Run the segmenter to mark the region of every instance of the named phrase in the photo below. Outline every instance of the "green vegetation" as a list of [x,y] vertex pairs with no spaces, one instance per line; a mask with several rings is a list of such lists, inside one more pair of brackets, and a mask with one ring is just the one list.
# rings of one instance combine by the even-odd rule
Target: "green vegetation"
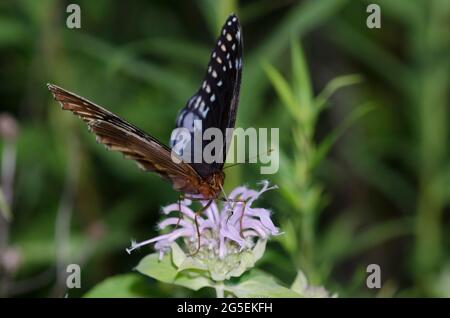
[[[210,289],[193,290],[153,280],[132,270],[153,249],[146,247],[130,255],[124,251],[132,239],[141,240],[157,235],[156,224],[161,216],[160,207],[179,199],[170,185],[153,174],[141,172],[133,163],[97,144],[82,122],[60,109],[45,86],[49,81],[99,103],[167,144],[177,113],[201,83],[212,44],[222,23],[231,11],[237,13],[243,26],[244,48],[243,80],[237,127],[280,127],[280,170],[276,175],[260,176],[257,164],[242,165],[226,170],[226,191],[243,184],[253,187],[264,178],[280,187],[264,196],[258,204],[273,211],[272,218],[284,233],[268,242],[265,253],[255,266],[288,287],[306,276],[308,281],[342,297],[450,297],[450,138],[449,80],[450,74],[449,0],[383,0],[235,1],[223,0],[114,2],[81,0],[82,29],[66,28],[66,7],[71,1],[43,0],[2,1],[0,5],[0,159],[2,164],[0,202],[0,297],[47,296],[176,297],[215,296]],[[81,264],[82,289],[66,290],[66,264]],[[375,2],[381,6],[382,29],[366,28],[366,5]],[[382,272],[382,289],[366,288],[367,264],[380,264]],[[10,116],[14,118],[18,126],[11,134]],[[251,287],[242,292],[251,295]]]

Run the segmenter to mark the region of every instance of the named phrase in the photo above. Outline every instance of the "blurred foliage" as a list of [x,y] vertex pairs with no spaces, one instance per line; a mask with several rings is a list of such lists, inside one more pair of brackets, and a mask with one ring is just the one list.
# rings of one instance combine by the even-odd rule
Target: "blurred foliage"
[[[142,1],[120,2],[105,1],[10,0],[0,1],[0,112],[14,116],[20,127],[14,145],[16,151],[12,203],[8,204],[13,218],[8,222],[0,212],[0,296],[64,296],[99,295],[98,289],[111,290],[111,296],[212,296],[206,289],[194,292],[129,273],[149,249],[128,256],[125,251],[131,238],[146,238],[154,234],[160,206],[177,200],[177,194],[155,175],[143,173],[132,163],[96,144],[81,122],[59,108],[44,85],[50,81],[97,102],[163,141],[167,141],[173,128],[175,116],[200,83],[217,30],[231,11],[237,13],[243,26],[244,44],[243,80],[237,127],[280,127],[281,166],[278,175],[261,176],[257,165],[244,165],[227,170],[226,190],[243,183],[254,184],[266,177],[281,187],[260,203],[271,208],[285,235],[268,244],[267,252],[257,265],[288,285],[302,269],[311,281],[343,297],[350,296],[449,296],[450,236],[449,92],[450,38],[448,34],[450,3],[446,0],[378,0],[374,1],[326,0],[287,1],[252,0]],[[82,270],[82,289],[65,291],[65,264],[80,263]],[[366,265],[373,263],[381,265],[383,289],[366,289]],[[80,3],[83,28],[71,30],[65,26],[67,4]],[[378,3],[381,7],[382,29],[366,28],[367,4]],[[3,135],[0,141],[2,168],[8,142]]]

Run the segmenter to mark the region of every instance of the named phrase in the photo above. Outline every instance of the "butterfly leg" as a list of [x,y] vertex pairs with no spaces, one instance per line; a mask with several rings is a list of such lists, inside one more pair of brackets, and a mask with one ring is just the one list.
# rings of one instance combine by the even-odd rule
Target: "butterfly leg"
[[184,198],[184,194],[180,194],[179,196],[178,203],[179,213],[179,217],[175,227],[175,229],[177,229],[181,220],[183,217],[183,215],[181,211],[181,202]]
[[242,211],[239,222],[240,222],[240,235],[243,239],[244,238],[243,231],[243,220],[245,212],[247,201],[248,200],[243,200],[243,204]]
[[198,218],[201,214],[203,212],[207,209],[208,209],[211,204],[212,204],[213,200],[209,200],[207,204],[197,211],[195,213],[194,219],[196,227],[197,235],[198,240],[197,247],[196,251],[193,253],[189,255],[192,256],[196,255],[199,251],[201,246],[200,235],[200,230],[198,222]]

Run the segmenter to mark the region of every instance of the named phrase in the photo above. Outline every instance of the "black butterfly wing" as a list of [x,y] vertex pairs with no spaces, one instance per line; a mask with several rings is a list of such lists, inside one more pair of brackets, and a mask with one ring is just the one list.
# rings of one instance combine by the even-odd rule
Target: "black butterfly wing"
[[[191,133],[191,139],[193,141],[194,131],[199,128],[194,121],[201,121],[202,131],[212,127],[215,127],[220,129],[224,138],[223,142],[224,146],[222,150],[222,161],[209,163],[203,162],[198,163],[194,162],[194,152],[203,150],[210,141],[201,141],[202,149],[194,149],[194,143],[189,143],[183,148],[179,149],[179,153],[182,157],[186,150],[189,150],[190,161],[195,170],[203,177],[210,175],[213,171],[222,170],[228,149],[226,139],[225,141],[227,128],[234,128],[239,98],[242,69],[242,53],[243,49],[241,28],[237,16],[233,14],[228,17],[224,25],[213,49],[204,79],[200,88],[188,101],[186,106],[179,112],[176,123],[177,128],[183,127],[188,129]],[[177,135],[173,135],[170,143],[172,147],[178,142]]]
[[[88,100],[55,85],[48,84],[48,88],[64,110],[68,110],[78,116],[87,123],[89,130],[96,135],[98,142],[104,144],[108,149],[121,152],[126,158],[135,160],[139,167],[146,171],[152,171],[171,182],[174,189],[187,193],[196,194],[199,192],[197,186],[200,177],[194,169],[188,164],[181,162],[181,158],[177,158],[175,154],[171,153],[171,149],[133,125],[128,123],[109,111],[93,103]],[[172,155],[175,156],[176,161],[173,160]]]

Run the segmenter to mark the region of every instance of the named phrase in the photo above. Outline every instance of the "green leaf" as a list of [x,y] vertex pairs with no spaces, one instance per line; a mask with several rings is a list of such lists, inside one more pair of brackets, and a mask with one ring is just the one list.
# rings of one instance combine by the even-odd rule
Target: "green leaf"
[[262,66],[265,72],[275,89],[278,95],[282,102],[296,119],[299,117],[299,113],[297,105],[294,96],[290,87],[287,81],[283,77],[271,64],[267,63],[263,63]]
[[256,244],[251,251],[247,251],[240,254],[238,266],[237,266],[230,271],[214,270],[210,269],[210,273],[211,277],[214,281],[221,281],[228,280],[232,277],[238,277],[242,276],[245,272],[254,267],[256,262],[264,255],[265,250],[267,241],[262,239],[259,239]]
[[154,253],[145,257],[141,260],[136,268],[136,270],[143,274],[162,282],[178,285],[194,290],[198,290],[204,287],[213,286],[213,284],[209,279],[194,272],[180,272],[172,261],[172,254],[166,255],[159,261],[159,254]]
[[254,267],[255,263],[255,260],[251,252],[246,252],[241,254],[240,259],[239,265],[229,272],[225,272],[213,271],[211,273],[211,277],[216,281],[228,280],[232,277],[239,277],[244,273],[250,268]]
[[362,77],[357,74],[351,74],[339,76],[331,80],[325,87],[317,97],[315,103],[315,107],[318,109],[322,109],[325,107],[326,103],[331,96],[338,90],[347,86],[354,85],[362,82]]
[[135,269],[141,273],[163,282],[173,283],[178,273],[177,269],[174,264],[173,264],[169,255],[165,255],[160,261],[159,258],[159,254],[155,253],[148,255],[141,260]]
[[320,163],[334,144],[345,131],[355,122],[359,119],[364,116],[368,113],[373,110],[373,106],[371,104],[367,104],[355,108],[343,121],[340,125],[323,140],[318,147],[313,159],[312,166],[313,167]]
[[209,269],[208,268],[205,263],[200,262],[196,259],[192,257],[186,257],[184,261],[178,266],[178,271],[189,270],[197,270],[206,271]]
[[200,288],[209,287],[214,287],[214,283],[209,279],[199,274],[195,275],[191,272],[186,275],[187,274],[180,274],[173,283],[173,284],[184,287],[188,288],[195,291],[202,289]]
[[300,294],[302,294],[304,291],[308,286],[308,281],[306,277],[303,272],[299,270],[295,279],[291,286],[291,289],[296,292]]
[[146,283],[144,279],[138,275],[134,274],[126,274],[122,275],[119,275],[108,278],[98,284],[85,294],[84,297],[89,298],[126,298],[147,297],[151,294],[151,290],[150,285]]
[[298,247],[297,242],[298,241],[295,227],[291,219],[285,219],[282,223],[281,227],[282,229],[283,235],[277,236],[276,239],[290,255],[295,255],[296,252]]
[[267,240],[265,239],[258,239],[257,243],[256,244],[253,249],[253,262],[256,263],[264,254],[266,248],[267,242]]
[[[294,93],[297,98],[299,105],[302,109],[302,111],[307,112],[312,109],[312,105],[313,95],[311,85],[310,76],[308,71],[308,67],[302,50],[299,43],[296,41],[292,40],[291,47],[291,55],[293,71]],[[306,115],[304,117],[308,118]]]
[[183,250],[181,248],[175,241],[171,246],[172,258],[173,263],[177,267],[177,271],[181,271],[189,269],[200,270],[207,270],[207,266],[190,256],[187,256]]
[[275,278],[261,271],[255,270],[246,279],[239,283],[233,286],[226,286],[225,290],[232,293],[239,298],[294,298],[301,297],[301,295],[297,293],[292,290],[281,285],[276,282]]
[[186,255],[184,252],[176,242],[174,242],[171,247],[172,255],[172,260],[175,266],[178,268],[181,266],[186,259]]
[[304,273],[300,270],[298,270],[297,275],[291,287],[291,289],[299,294],[303,297],[312,298],[328,298],[332,297],[333,298],[337,297],[337,294],[330,294],[324,287],[320,286],[312,286],[308,284],[308,280]]

